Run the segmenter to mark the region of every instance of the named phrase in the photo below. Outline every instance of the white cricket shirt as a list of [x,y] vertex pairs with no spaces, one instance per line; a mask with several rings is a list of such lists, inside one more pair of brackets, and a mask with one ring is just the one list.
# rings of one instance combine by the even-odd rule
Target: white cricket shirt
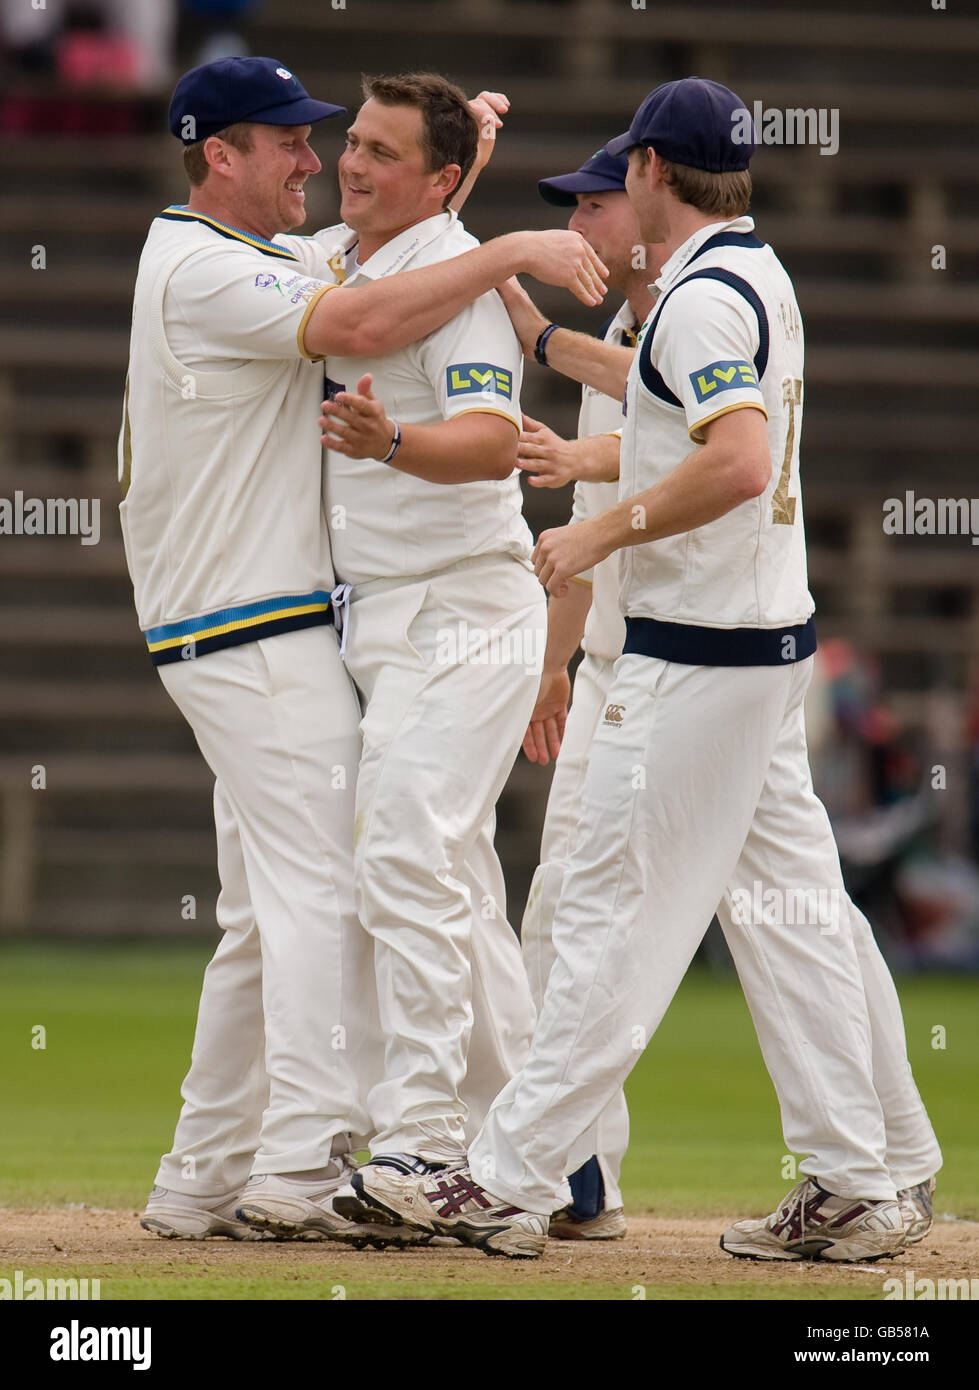
[[[522,514],[522,497],[517,469],[508,479],[437,485],[371,459],[354,460],[328,449],[325,460],[325,492],[334,564],[339,579],[355,585],[379,578],[398,578],[442,570],[465,558],[485,554],[510,554],[530,560],[533,540]],[[523,366],[520,346],[500,297],[494,292],[484,295],[436,331],[405,348],[379,358],[330,357],[327,362],[327,393],[354,389],[363,374],[373,374],[372,393],[383,402],[387,415],[403,424],[436,423],[475,411],[500,415],[521,429],[519,390]],[[405,270],[438,263],[479,245],[450,211],[419,222],[387,243],[357,269],[356,236],[344,225],[315,234],[324,250],[344,249],[346,276],[344,292],[354,293],[359,285]]]
[[[643,628],[656,641],[647,654],[698,664],[774,664],[807,656],[815,648],[810,626],[787,646],[779,645],[778,632],[807,625],[814,607],[808,588],[799,475],[799,448],[803,403],[803,329],[791,281],[771,248],[754,235],[752,218],[745,217],[699,229],[666,263],[657,283],[661,296],[640,333],[640,344],[628,379],[618,495],[626,499],[664,479],[703,438],[703,426],[731,409],[751,407],[766,413],[772,475],[764,492],[710,523],[688,533],[623,549],[620,560],[620,600],[625,615],[661,623]],[[750,629],[770,629],[770,637],[735,635]]]
[[330,620],[329,596],[334,580],[321,504],[321,449],[318,422],[324,367],[306,356],[301,343],[307,317],[321,294],[336,288],[324,250],[310,239],[282,237],[269,242],[180,207],[171,207],[153,221],[142,253],[136,281],[127,392],[119,450],[122,528],[140,625],[156,665],[181,658],[182,649],[193,642],[194,655]]
[[[625,623],[619,607],[619,552],[615,551],[593,568],[575,577],[592,583],[592,602],[586,620],[581,646],[586,653],[604,660],[616,660],[621,653],[625,635]],[[577,437],[613,433],[624,426],[621,402],[587,385],[583,385]],[[618,500],[618,482],[577,482],[574,487],[572,522],[591,519],[614,506]],[[604,341],[623,346],[635,345],[628,335],[637,329],[636,317],[626,300],[604,333]]]

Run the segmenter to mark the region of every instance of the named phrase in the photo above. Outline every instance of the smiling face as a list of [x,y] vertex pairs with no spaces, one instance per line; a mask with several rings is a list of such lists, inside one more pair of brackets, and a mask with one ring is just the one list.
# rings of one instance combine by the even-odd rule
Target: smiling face
[[360,234],[359,259],[363,261],[388,240],[415,223],[441,211],[447,194],[455,187],[461,171],[459,164],[448,164],[436,171],[426,170],[427,157],[422,147],[423,115],[418,108],[383,104],[369,97],[348,130],[346,148],[338,163],[342,220]]
[[217,137],[206,188],[209,194],[221,196],[228,210],[228,220],[267,239],[302,225],[306,218],[304,188],[307,178],[321,170],[321,163],[309,145],[310,126],[274,126],[251,123],[248,127],[251,143],[251,149],[241,150]]

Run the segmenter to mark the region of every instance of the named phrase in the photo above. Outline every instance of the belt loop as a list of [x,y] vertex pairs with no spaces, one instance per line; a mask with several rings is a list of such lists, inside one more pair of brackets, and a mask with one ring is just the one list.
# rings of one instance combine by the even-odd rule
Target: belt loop
[[341,660],[345,660],[345,656],[349,624],[350,595],[352,587],[349,583],[342,583],[335,586],[331,594],[331,603],[335,628],[340,634],[340,654]]

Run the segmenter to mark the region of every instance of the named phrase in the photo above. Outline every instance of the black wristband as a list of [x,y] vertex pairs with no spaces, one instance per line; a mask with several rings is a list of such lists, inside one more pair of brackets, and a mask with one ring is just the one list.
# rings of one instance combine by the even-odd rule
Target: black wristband
[[538,337],[535,345],[534,354],[535,359],[540,365],[548,366],[545,349],[547,341],[550,335],[560,326],[554,323],[549,323],[541,332]]

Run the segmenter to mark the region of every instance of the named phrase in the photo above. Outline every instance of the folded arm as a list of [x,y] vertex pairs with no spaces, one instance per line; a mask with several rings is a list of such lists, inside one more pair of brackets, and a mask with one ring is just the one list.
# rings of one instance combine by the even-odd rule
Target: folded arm
[[[401,442],[389,464],[392,468],[438,484],[456,484],[475,481],[505,479],[515,470],[517,450],[517,432],[512,420],[492,411],[473,410],[435,424],[401,424]],[[360,379],[356,393],[339,392],[333,400],[324,401],[320,421],[323,446],[353,458],[385,459],[396,438],[395,422],[387,417],[382,402],[372,395],[370,374]]]

